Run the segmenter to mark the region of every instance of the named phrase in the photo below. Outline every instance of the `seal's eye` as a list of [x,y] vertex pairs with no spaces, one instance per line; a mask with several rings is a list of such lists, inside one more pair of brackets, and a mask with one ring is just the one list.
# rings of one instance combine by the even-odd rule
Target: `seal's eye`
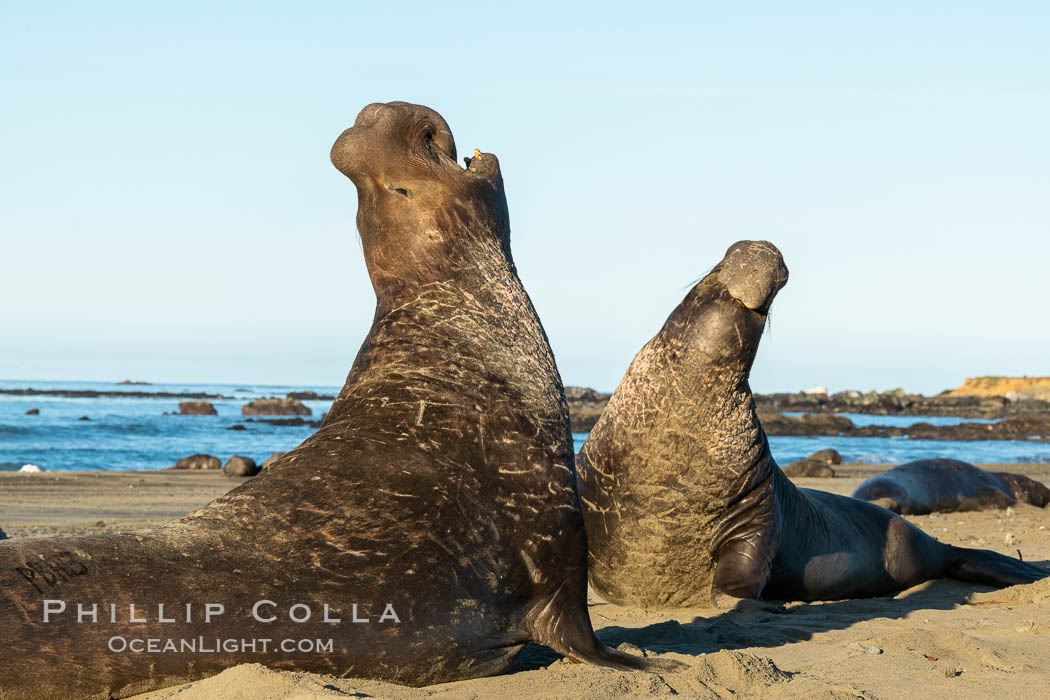
[[428,128],[422,135],[422,147],[427,156],[435,160],[439,159],[438,155],[440,149],[434,140],[434,133]]
[[406,198],[411,199],[412,195],[411,190],[401,187],[396,186],[392,184],[388,184],[387,189]]
[[456,152],[455,145],[450,133],[446,130],[436,130],[432,124],[427,123],[424,126],[422,134],[422,143],[424,150],[437,160],[440,160],[442,156],[450,159],[456,161]]

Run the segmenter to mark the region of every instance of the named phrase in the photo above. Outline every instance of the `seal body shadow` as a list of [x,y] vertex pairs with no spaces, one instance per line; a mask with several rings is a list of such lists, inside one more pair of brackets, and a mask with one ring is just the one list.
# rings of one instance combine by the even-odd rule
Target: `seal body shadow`
[[943,576],[999,585],[1031,582],[1047,575],[1042,569],[1001,555],[943,545],[888,510],[853,499],[795,487],[777,466],[757,417],[748,378],[771,302],[788,277],[780,252],[770,243],[745,241],[734,244],[711,273],[694,286],[654,338],[638,353],[577,458],[589,543],[591,583],[602,596],[617,603],[649,607],[706,607],[716,592],[743,598],[812,600],[879,595]]
[[[422,686],[506,671],[526,641],[542,643],[575,659],[620,668],[668,668],[669,663],[635,657],[605,647],[594,637],[586,606],[586,540],[578,498],[565,394],[545,333],[515,270],[509,247],[509,226],[502,179],[495,156],[479,153],[464,170],[457,165],[451,131],[437,112],[413,104],[368,105],[333,147],[332,162],[358,186],[358,226],[377,301],[375,319],[341,391],[320,430],[257,476],[207,506],[166,526],[134,535],[17,540],[0,544],[0,623],[6,647],[0,668],[4,697],[118,697],[200,678],[241,662]],[[108,645],[113,639],[218,640],[219,650],[151,654],[113,653]],[[321,642],[321,649],[295,646],[290,653],[220,643],[246,638]],[[99,621],[79,620],[77,604],[99,604]],[[66,610],[44,621],[48,600],[65,602]],[[224,611],[206,618],[202,607],[209,604]]]

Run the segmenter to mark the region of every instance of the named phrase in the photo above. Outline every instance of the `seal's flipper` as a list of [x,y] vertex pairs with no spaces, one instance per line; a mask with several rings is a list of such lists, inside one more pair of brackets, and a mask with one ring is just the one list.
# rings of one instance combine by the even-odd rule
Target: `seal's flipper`
[[623,670],[635,670],[651,672],[672,672],[682,670],[687,667],[683,663],[670,659],[645,658],[632,655],[599,643],[593,645],[591,649],[584,651],[573,648],[562,650],[556,649],[567,656],[581,662]]
[[[559,589],[544,608],[531,619],[531,639],[577,661],[622,670],[638,670],[652,672],[664,672],[682,670],[686,665],[670,659],[646,658],[632,655],[607,646],[596,638],[586,607],[567,603],[569,598],[562,595],[564,589]],[[581,594],[587,596],[585,590]]]
[[[766,458],[754,479],[747,486],[743,496],[737,498],[729,504],[711,539],[711,549],[715,566],[711,587],[718,591],[737,598],[758,599],[768,582],[777,550],[779,529],[777,525],[782,515],[778,506],[775,484],[787,481],[770,457]],[[758,479],[764,473],[766,478]]]
[[769,577],[773,550],[769,543],[756,537],[731,541],[722,546],[715,557],[716,563],[712,585],[718,591],[737,598],[759,599]]
[[1050,489],[1040,482],[1023,475],[1004,472],[990,472],[993,476],[997,477],[1004,485],[1006,489],[1018,502],[1025,503],[1038,507],[1045,507],[1050,501]]
[[1049,577],[1050,572],[1041,567],[991,551],[950,546],[951,561],[945,574],[949,578],[999,587],[1031,583]]

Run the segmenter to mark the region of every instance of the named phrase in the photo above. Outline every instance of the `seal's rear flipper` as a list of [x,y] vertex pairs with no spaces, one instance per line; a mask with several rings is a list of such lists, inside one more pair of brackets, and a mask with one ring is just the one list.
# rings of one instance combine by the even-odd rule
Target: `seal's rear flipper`
[[1050,572],[1043,568],[991,551],[950,546],[950,562],[945,575],[950,578],[1000,587],[1031,583],[1049,577]]
[[572,648],[560,649],[556,650],[578,661],[623,670],[637,670],[651,672],[671,672],[683,670],[687,666],[680,662],[670,659],[645,658],[626,653],[605,645],[595,640],[590,649],[585,651]]
[[581,592],[583,596],[579,603],[570,600],[568,596],[561,597],[565,589],[559,589],[544,608],[533,617],[530,624],[532,640],[577,661],[622,670],[638,670],[652,672],[662,672],[677,671],[685,668],[685,664],[669,659],[658,659],[639,657],[609,647],[595,637],[585,602],[585,588]]

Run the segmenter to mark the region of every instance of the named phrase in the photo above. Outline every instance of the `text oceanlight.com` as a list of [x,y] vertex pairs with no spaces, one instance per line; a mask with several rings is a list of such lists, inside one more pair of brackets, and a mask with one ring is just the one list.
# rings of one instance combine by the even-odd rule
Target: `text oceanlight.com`
[[288,639],[276,640],[268,638],[252,639],[213,639],[201,637],[188,639],[126,638],[119,635],[109,638],[108,647],[111,652],[118,653],[266,653],[330,653],[334,651],[333,639]]

